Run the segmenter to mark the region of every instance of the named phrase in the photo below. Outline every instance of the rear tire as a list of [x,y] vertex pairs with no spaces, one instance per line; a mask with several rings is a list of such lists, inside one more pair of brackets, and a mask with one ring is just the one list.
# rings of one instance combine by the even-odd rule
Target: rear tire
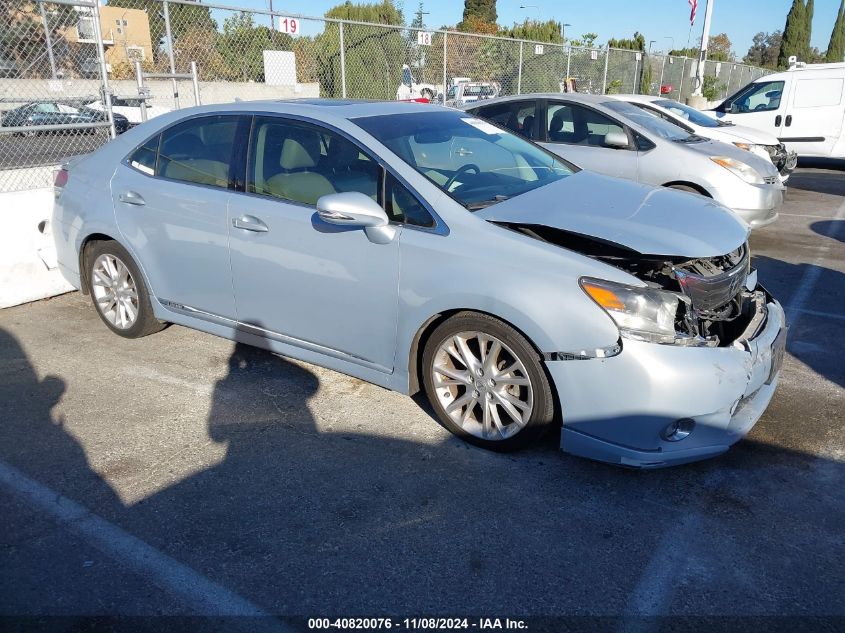
[[422,363],[423,381],[426,394],[441,423],[452,433],[472,444],[495,451],[512,451],[535,441],[553,423],[555,410],[553,394],[539,355],[529,342],[513,327],[490,315],[462,311],[445,321],[434,330],[426,343]]
[[126,249],[115,240],[93,242],[85,250],[86,279],[89,293],[96,310],[101,319],[111,331],[125,338],[140,338],[164,329],[165,324],[155,318],[147,289],[140,270]]

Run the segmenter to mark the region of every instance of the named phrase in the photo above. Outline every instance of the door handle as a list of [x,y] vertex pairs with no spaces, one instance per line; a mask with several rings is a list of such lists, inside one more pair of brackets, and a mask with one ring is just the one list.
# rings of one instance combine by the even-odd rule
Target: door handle
[[791,126],[792,120],[792,115],[787,115],[785,119],[785,126],[787,127]]
[[776,127],[780,127],[782,122],[782,117],[781,115],[777,115],[775,119],[775,125]]
[[256,232],[269,232],[269,227],[264,222],[254,216],[244,215],[244,216],[233,218],[232,223],[235,228]]
[[145,205],[145,201],[141,195],[136,192],[132,191],[128,191],[119,195],[119,200],[124,203],[136,206],[141,206]]

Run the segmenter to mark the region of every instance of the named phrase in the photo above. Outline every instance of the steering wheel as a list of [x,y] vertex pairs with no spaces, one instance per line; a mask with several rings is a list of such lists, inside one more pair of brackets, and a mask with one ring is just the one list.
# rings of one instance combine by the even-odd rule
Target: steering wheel
[[471,170],[475,171],[476,174],[480,174],[480,169],[477,165],[473,164],[465,164],[456,171],[449,179],[446,183],[444,188],[446,192],[450,191],[451,187],[457,179],[461,175]]
[[755,106],[754,110],[757,111],[763,110],[768,108],[769,107],[768,104],[762,104],[762,103]]

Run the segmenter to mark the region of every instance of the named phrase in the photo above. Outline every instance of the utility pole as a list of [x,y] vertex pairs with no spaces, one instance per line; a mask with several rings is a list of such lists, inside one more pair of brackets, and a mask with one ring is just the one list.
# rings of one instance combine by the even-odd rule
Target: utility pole
[[273,0],[268,0],[269,4],[270,17],[271,27],[271,31],[275,31],[275,22],[273,12]]
[[696,87],[691,96],[701,98],[705,72],[705,64],[707,57],[707,52],[709,41],[712,15],[714,0],[707,0],[707,4],[705,14],[698,61],[698,65],[696,73]]

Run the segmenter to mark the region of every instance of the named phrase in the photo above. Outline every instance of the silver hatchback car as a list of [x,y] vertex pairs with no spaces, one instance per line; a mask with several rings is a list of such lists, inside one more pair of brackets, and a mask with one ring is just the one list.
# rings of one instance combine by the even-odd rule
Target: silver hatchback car
[[729,144],[697,136],[672,123],[660,119],[629,103],[605,96],[569,94],[534,94],[499,98],[465,106],[466,111],[495,122],[538,142],[553,152],[590,170],[655,186],[664,186],[705,195],[732,209],[754,228],[774,222],[783,203],[784,188],[777,170],[769,159],[760,157]]
[[713,200],[582,171],[520,136],[459,111],[421,104],[302,100],[205,106],[161,115],[58,172],[53,229],[61,271],[70,282],[89,295],[104,324],[121,337],[140,337],[176,323],[330,368],[408,394],[423,388],[442,424],[460,437],[487,448],[505,450],[521,446],[562,421],[561,449],[579,455],[633,467],[658,467],[718,455],[748,432],[770,401],[778,381],[786,326],[781,306],[759,285],[750,265],[746,224]]

